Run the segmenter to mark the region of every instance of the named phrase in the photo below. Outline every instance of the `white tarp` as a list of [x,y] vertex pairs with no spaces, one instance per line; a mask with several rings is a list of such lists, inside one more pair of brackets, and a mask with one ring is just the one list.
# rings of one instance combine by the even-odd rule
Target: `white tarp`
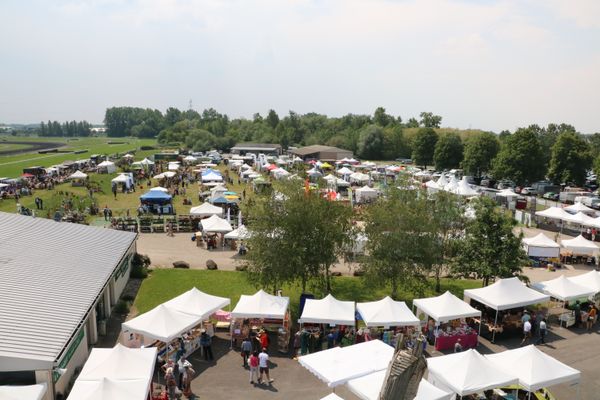
[[569,278],[573,282],[586,287],[593,291],[595,293],[600,293],[600,272],[594,270],[589,272]]
[[190,215],[198,216],[202,217],[215,215],[219,216],[223,216],[223,208],[216,206],[206,202],[198,206],[190,208]]
[[318,323],[342,325],[355,325],[355,303],[352,301],[342,301],[338,300],[329,293],[325,298],[317,300],[318,299],[306,299],[302,314],[299,320],[300,323]]
[[261,289],[253,295],[241,295],[239,300],[233,311],[231,313],[232,318],[261,318],[284,319],[289,303],[289,297],[276,296],[268,294]]
[[570,278],[566,278],[563,274],[558,277],[550,280],[534,283],[532,286],[536,289],[555,298],[563,301],[572,300],[593,295],[595,291],[572,281]]
[[448,291],[440,296],[420,299],[414,299],[413,304],[416,308],[432,318],[436,321],[440,322],[444,322],[456,319],[481,316],[481,311],[474,308]]
[[79,170],[77,170],[77,171],[70,175],[69,178],[70,179],[84,179],[88,177],[88,175],[84,173]]
[[239,227],[232,231],[224,235],[226,239],[241,240],[249,239],[251,237],[251,233],[248,230],[244,225],[240,225]]
[[228,221],[216,215],[212,215],[212,216],[206,219],[201,220],[202,227],[204,232],[215,233],[224,233],[231,232],[233,229]]
[[437,387],[443,389],[449,389],[458,395],[463,396],[517,383],[518,379],[514,373],[507,373],[502,370],[475,350],[470,349],[466,351],[437,357],[432,357],[427,359],[428,369],[428,380]]
[[516,375],[519,381],[519,384],[529,391],[535,391],[547,387],[568,382],[579,381],[581,375],[579,371],[561,362],[539,350],[533,345],[504,351],[499,353],[484,356],[498,368],[509,374]]
[[524,238],[522,241],[528,256],[534,257],[557,258],[560,256],[560,245],[552,240],[542,233],[541,233],[531,238]]
[[0,386],[0,399],[5,400],[41,400],[44,396],[47,390],[47,386],[46,382],[41,384],[27,385],[22,386],[12,385]]
[[501,279],[486,287],[475,289],[469,289],[464,291],[464,296],[477,301],[487,306],[496,310],[505,310],[529,305],[542,303],[548,301],[550,296],[542,294],[534,289],[529,288],[516,277]]
[[579,202],[574,203],[574,204],[564,208],[564,210],[575,214],[579,212],[588,213],[595,213],[595,210],[589,207],[588,207],[580,202]]
[[551,218],[549,219],[567,220],[573,216],[567,212],[562,208],[552,206],[545,210],[536,212],[535,215],[540,217]]
[[[384,382],[387,371],[383,370],[348,381],[347,386],[352,392],[362,400],[379,400],[379,396]],[[423,378],[419,384],[417,395],[413,400],[449,400],[454,398],[454,393],[448,393],[434,386]]]
[[379,340],[374,340],[357,344],[346,347],[337,347],[330,349],[299,357],[300,364],[326,383],[330,387],[334,387],[345,383],[352,379],[358,378],[375,372],[387,369],[388,365],[394,354],[394,348]]
[[395,301],[388,296],[381,300],[372,302],[357,303],[356,307],[367,327],[372,327],[381,326],[385,327],[396,326],[410,326],[419,325],[420,321],[409,309],[405,302]]
[[230,304],[230,299],[228,298],[211,295],[203,292],[194,287],[192,289],[162,304],[174,310],[191,314],[198,316],[202,321],[206,319],[215,312]]
[[189,330],[203,321],[195,314],[181,312],[161,304],[153,309],[130,320],[122,323],[122,331],[138,333],[150,338],[165,342],[169,342],[177,337],[182,333]]
[[591,241],[586,239],[582,235],[578,235],[575,239],[561,240],[561,246],[566,249],[570,251],[575,255],[579,255],[596,256],[600,249],[595,243]]
[[117,400],[145,400],[148,396],[156,360],[157,348],[149,348],[131,349],[118,344],[113,348],[93,348],[69,395],[68,400],[106,399]]

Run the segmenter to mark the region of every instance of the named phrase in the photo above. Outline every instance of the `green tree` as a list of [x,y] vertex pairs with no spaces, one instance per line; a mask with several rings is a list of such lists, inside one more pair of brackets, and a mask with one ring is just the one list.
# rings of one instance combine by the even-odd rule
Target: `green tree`
[[596,178],[598,183],[600,183],[600,155],[594,159],[593,166],[593,171],[597,178]]
[[379,160],[383,158],[384,146],[384,134],[382,128],[376,125],[370,125],[363,129],[360,134],[358,151],[361,158],[373,160]]
[[484,287],[489,284],[490,279],[511,277],[519,275],[523,267],[528,260],[521,243],[523,234],[516,235],[512,232],[517,223],[510,215],[496,205],[494,201],[486,197],[481,197],[474,202],[475,214],[476,218],[467,222],[463,238],[458,246],[453,271],[461,276],[482,279]]
[[413,143],[413,149],[412,158],[416,165],[423,166],[432,165],[435,148],[438,138],[437,133],[431,128],[420,128],[415,136]]
[[411,118],[407,121],[406,126],[408,128],[418,128],[419,126],[419,121],[415,118]]
[[398,299],[399,289],[407,289],[421,292],[426,284],[426,278],[434,261],[435,240],[431,223],[431,211],[427,203],[427,196],[419,190],[403,190],[393,187],[388,191],[387,195],[381,198],[374,204],[368,207],[365,214],[365,233],[368,239],[366,247],[367,254],[361,265],[367,281],[379,285],[388,285],[391,289],[391,297]]
[[463,158],[463,144],[461,139],[456,133],[448,133],[440,136],[435,146],[434,157],[434,162],[436,170],[442,170],[454,168],[458,168]]
[[501,179],[503,178],[510,179],[520,185],[535,182],[545,176],[546,166],[540,143],[535,132],[528,128],[520,128],[513,134],[507,137],[501,144],[501,148],[496,158],[493,163],[493,173],[496,178]]
[[342,203],[325,200],[318,192],[306,193],[303,186],[295,182],[275,182],[274,187],[278,195],[255,195],[245,208],[249,228],[253,234],[249,240],[248,267],[250,279],[257,284],[275,289],[284,283],[299,282],[304,292],[309,284],[319,285],[327,292],[331,292],[330,268],[338,259],[342,251],[349,242],[352,231],[351,220],[351,209]]
[[473,176],[480,177],[491,170],[492,162],[498,153],[500,148],[500,143],[498,139],[494,134],[485,132],[468,138],[465,142],[464,151],[464,158],[462,164],[465,173]]
[[426,128],[440,128],[442,117],[438,115],[435,115],[431,112],[421,112],[420,115],[420,125]]
[[548,175],[553,182],[562,183],[574,183],[577,185],[583,185],[586,180],[587,171],[591,168],[593,159],[589,146],[585,140],[576,133],[569,131],[565,131],[559,135],[555,143],[552,148],[552,155]]
[[378,107],[374,112],[373,121],[375,124],[381,127],[385,127],[390,124],[394,122],[394,119],[391,115],[387,114],[385,108],[382,107]]
[[277,114],[274,110],[270,109],[266,118],[266,121],[269,126],[273,129],[275,129],[279,123],[280,122],[278,114]]

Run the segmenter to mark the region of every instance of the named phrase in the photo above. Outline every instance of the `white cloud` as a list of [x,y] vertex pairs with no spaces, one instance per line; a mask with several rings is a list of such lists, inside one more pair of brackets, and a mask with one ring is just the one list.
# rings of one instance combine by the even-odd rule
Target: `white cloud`
[[545,0],[540,3],[550,8],[558,17],[566,19],[572,20],[579,26],[585,28],[600,28],[600,1],[596,0]]

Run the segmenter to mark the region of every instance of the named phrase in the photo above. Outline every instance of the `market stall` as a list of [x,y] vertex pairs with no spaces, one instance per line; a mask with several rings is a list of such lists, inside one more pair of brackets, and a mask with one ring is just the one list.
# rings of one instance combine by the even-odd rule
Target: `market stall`
[[355,194],[356,202],[359,203],[364,203],[372,201],[376,199],[378,195],[378,191],[366,185],[362,187],[355,190]]
[[437,357],[427,358],[428,372],[428,381],[437,387],[443,390],[454,393],[460,396],[465,396],[517,383],[518,379],[515,373],[507,373],[500,369],[494,364],[475,350],[471,349],[466,351]]
[[560,312],[559,318],[559,322],[562,326],[563,321],[567,327],[575,324],[575,315],[573,310],[567,310],[566,305],[569,300],[585,299],[596,294],[595,290],[572,281],[571,278],[567,278],[563,275],[560,276],[551,280],[535,283],[531,286],[541,292],[547,294],[560,301],[558,308]]
[[141,196],[140,197],[140,201],[143,208],[148,211],[153,213],[164,214],[170,214],[174,212],[172,201],[172,196],[169,194],[161,191],[155,190],[151,190]]
[[324,299],[306,299],[302,313],[298,322],[302,324],[318,324],[341,325],[346,325],[355,326],[355,303],[352,301],[342,301],[338,300],[329,293]]
[[552,240],[542,233],[541,233],[531,238],[523,238],[522,240],[524,248],[528,256],[534,258],[554,259],[558,259],[560,255],[560,245]]
[[584,238],[582,235],[580,235],[573,239],[565,239],[561,240],[561,245],[566,251],[571,253],[571,255],[576,256],[582,256],[597,257],[599,252],[600,252],[600,248],[593,242]]
[[209,217],[213,215],[222,216],[223,214],[223,208],[213,205],[206,202],[198,206],[190,208],[190,215],[198,217]]
[[104,161],[100,163],[96,166],[98,174],[99,173],[106,173],[108,174],[116,172],[117,169],[115,163],[110,161]]
[[600,271],[594,270],[586,273],[568,278],[573,282],[580,285],[588,288],[596,294],[600,293]]
[[150,396],[152,379],[156,360],[157,349],[153,348],[130,349],[118,344],[113,348],[108,349],[102,348],[93,348],[67,399],[69,400],[107,399],[121,400],[146,400]]
[[78,170],[72,174],[67,178],[72,181],[72,186],[84,186],[86,181],[88,177],[88,175],[84,173],[79,170]]
[[231,313],[231,329],[232,345],[250,335],[253,327],[260,327],[266,331],[277,333],[277,341],[278,351],[287,354],[290,336],[290,317],[288,309],[289,303],[289,297],[278,296],[270,295],[261,289],[253,295],[241,295],[237,304]]
[[[481,322],[486,324],[492,333],[492,341],[494,341],[496,332],[503,332],[505,328],[509,327],[517,329],[520,333],[521,323],[521,318],[520,313],[525,306],[547,302],[551,297],[528,287],[516,277],[511,278],[501,279],[486,287],[475,289],[468,289],[464,291],[465,301],[470,300],[474,300],[490,309],[495,311],[495,315],[492,326],[491,319],[484,321],[488,314],[484,312]],[[499,318],[499,314],[502,310],[503,314],[500,324],[498,324]],[[514,314],[507,310],[513,310],[518,311]]]
[[47,388],[46,382],[41,384],[27,385],[22,386],[14,385],[0,385],[0,399],[7,400],[42,400],[46,394]]
[[122,185],[123,189],[124,189],[123,192],[130,190],[134,185],[133,175],[130,173],[121,173],[116,177],[111,180],[111,184],[116,185]]
[[[350,380],[347,383],[348,388],[357,396],[362,400],[379,400],[379,395],[382,390],[387,371],[386,370],[382,370],[361,377]],[[414,400],[450,400],[454,398],[454,394],[445,391],[436,387],[424,379],[422,379],[419,384],[417,393]]]
[[336,347],[311,354],[299,357],[298,362],[330,387],[335,387],[348,382],[349,380],[357,378],[376,372],[386,370],[394,354],[394,348],[386,344],[379,340],[373,340],[345,347]]
[[[372,302],[358,303],[356,304],[357,311],[366,326],[371,329],[370,336],[379,336],[385,343],[389,344],[393,336],[400,331],[406,331],[406,327],[420,327],[420,320],[411,312],[406,303],[399,301],[395,301],[388,296],[381,300]],[[380,332],[373,331],[373,329],[381,329]]]
[[430,343],[432,340],[437,351],[453,349],[456,343],[460,340],[463,348],[473,348],[477,346],[478,342],[478,332],[473,329],[467,323],[467,318],[481,317],[481,311],[472,307],[452,294],[448,290],[443,294],[436,297],[413,300],[413,305],[417,312],[416,314],[420,320],[429,317],[426,321],[425,330]]

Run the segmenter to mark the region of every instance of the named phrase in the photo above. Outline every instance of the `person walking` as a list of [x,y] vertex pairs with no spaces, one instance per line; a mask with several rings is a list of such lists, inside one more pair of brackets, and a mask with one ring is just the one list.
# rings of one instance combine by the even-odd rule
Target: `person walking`
[[[260,372],[259,383],[272,383],[274,380],[270,378],[269,371],[269,356],[266,348],[263,348],[261,353],[258,355]],[[267,380],[263,380],[263,374],[265,375]]]
[[241,350],[243,359],[243,367],[247,367],[248,365],[248,358],[250,357],[252,350],[252,344],[250,339],[248,336],[243,339],[241,346]]
[[168,392],[168,396],[169,400],[176,399],[178,388],[177,389],[177,384],[172,367],[170,367],[166,369],[165,376],[165,380]]
[[108,221],[109,214],[109,210],[107,205],[106,204],[103,210],[103,214],[106,222],[107,221]]
[[521,345],[523,345],[528,342],[531,336],[531,331],[532,327],[530,321],[526,319],[523,325],[523,339],[521,343]]
[[577,300],[574,307],[574,311],[576,322],[575,320],[575,325],[576,327],[580,327],[581,325],[581,306],[579,300]]
[[192,396],[191,386],[191,382],[194,376],[195,372],[191,366],[192,365],[188,362],[189,363],[185,363],[183,377],[183,393],[186,397],[191,398]]
[[536,343],[537,344],[542,343],[540,344],[545,344],[545,338],[547,334],[547,328],[546,319],[542,318],[539,324],[539,326],[538,333],[539,337]]
[[206,330],[202,329],[202,332],[200,338],[200,344],[202,348],[202,351],[204,355],[204,359],[207,361],[211,361],[214,359],[211,344],[212,341],[211,337],[207,334]]
[[597,315],[597,311],[594,305],[592,304],[590,307],[588,314],[587,321],[586,320],[587,330],[590,331],[591,331]]
[[249,364],[250,372],[250,383],[253,384],[259,380],[259,353],[255,351],[251,355],[248,360]]

